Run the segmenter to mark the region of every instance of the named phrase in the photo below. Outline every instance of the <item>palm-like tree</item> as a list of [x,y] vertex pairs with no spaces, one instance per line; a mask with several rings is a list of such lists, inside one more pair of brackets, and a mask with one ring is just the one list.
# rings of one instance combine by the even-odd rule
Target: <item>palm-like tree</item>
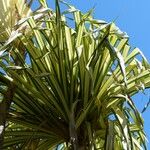
[[[2,13],[0,15],[0,44],[2,47],[5,43],[5,45],[9,44],[6,42],[12,42],[7,40],[10,38],[12,40],[17,37],[14,36],[19,32],[17,31],[23,31],[21,32],[29,36],[30,36],[30,30],[26,29],[26,25],[25,23],[21,26],[18,27],[19,24],[23,21],[24,21],[23,18],[34,16],[35,19],[37,19],[43,15],[39,13],[41,7],[37,8],[36,11],[32,11],[31,8],[30,8],[33,2],[33,0],[28,0],[30,1],[24,0],[1,0],[0,3],[0,9]],[[1,129],[0,133],[0,150],[2,145],[6,119],[7,113],[13,98],[15,87],[12,83],[7,89],[7,92],[3,93],[3,95],[1,95],[2,101],[0,104],[0,125]],[[17,47],[19,51],[22,55],[25,55],[25,52],[23,48],[22,49],[23,46],[19,40],[16,40],[14,44],[16,49]],[[15,57],[12,56],[14,64],[19,65],[20,63],[17,57],[13,56]],[[6,54],[9,55],[10,55],[11,50],[13,54],[14,45],[10,46],[9,47],[9,53]],[[1,56],[2,54],[2,53],[6,51],[6,49],[2,49],[4,50],[0,53]],[[2,88],[4,88],[2,83]],[[36,14],[33,13],[37,12],[36,13]]]
[[[135,150],[140,149],[146,149],[145,141],[146,139],[143,129],[143,121],[130,96],[135,94],[140,90],[150,87],[150,67],[146,59],[138,48],[132,49],[128,43],[128,36],[117,28],[114,23],[107,23],[103,21],[93,19],[90,11],[85,14],[71,6],[67,4],[69,9],[61,14],[58,1],[56,0],[56,11],[49,10],[45,1],[39,0],[44,8],[40,12],[42,17],[37,19],[34,16],[23,18],[11,32],[16,33],[11,35],[7,41],[1,47],[1,55],[0,62],[1,70],[0,77],[1,87],[0,89],[2,102],[9,100],[8,88],[14,91],[11,96],[12,102],[8,110],[4,143],[2,149],[26,149],[37,150],[64,149],[82,150],[91,149],[104,149],[108,150],[115,149],[131,149]],[[70,27],[68,23],[67,13],[70,13],[73,17],[74,28]],[[23,26],[25,30],[20,30]],[[18,42],[21,46],[17,46]]]
[[[31,15],[31,11],[30,7],[27,7],[32,3],[30,2],[28,3],[23,0],[22,1],[16,0],[5,0],[7,1],[1,0],[0,3],[0,9],[2,13],[0,15],[0,43],[2,47],[5,44],[9,38],[10,37],[14,35],[14,31],[15,27],[17,29],[15,26],[16,24],[20,19],[24,17],[29,17],[27,16]],[[2,101],[0,104],[0,125],[1,129],[0,133],[0,149],[3,149],[1,148],[3,141],[4,131],[6,120],[6,115],[10,106],[11,102],[12,102],[12,98],[14,94],[14,90],[15,86],[13,85],[9,85],[9,86],[6,93],[5,91],[5,94],[1,95]],[[20,46],[19,41],[14,44],[16,45]],[[1,86],[3,90],[4,86],[3,83]],[[17,60],[13,62],[15,62],[15,64],[17,64]],[[2,54],[5,50],[1,52],[1,56]],[[19,29],[23,29],[22,27]],[[13,48],[13,47],[14,46],[10,47]]]

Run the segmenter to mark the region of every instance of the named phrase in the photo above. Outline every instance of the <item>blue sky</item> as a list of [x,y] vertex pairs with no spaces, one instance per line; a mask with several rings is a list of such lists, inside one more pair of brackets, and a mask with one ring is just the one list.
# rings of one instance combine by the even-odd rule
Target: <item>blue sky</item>
[[[94,17],[97,19],[101,19],[110,22],[116,19],[116,23],[119,28],[127,33],[130,37],[130,44],[134,47],[132,48],[137,47],[141,49],[147,58],[150,63],[150,37],[149,39],[150,31],[150,0],[65,0],[68,2],[84,12],[88,11],[90,9],[95,6]],[[150,95],[150,90],[147,90],[146,93],[147,95],[140,93],[135,96],[134,95],[134,100],[140,112],[144,106],[148,101],[148,99]],[[149,119],[150,111],[150,106],[142,115],[145,121],[145,129],[149,142],[150,140],[150,117]],[[54,0],[48,0],[50,4],[50,6],[54,7],[54,3],[53,5]],[[150,149],[150,143],[148,143],[148,149]]]

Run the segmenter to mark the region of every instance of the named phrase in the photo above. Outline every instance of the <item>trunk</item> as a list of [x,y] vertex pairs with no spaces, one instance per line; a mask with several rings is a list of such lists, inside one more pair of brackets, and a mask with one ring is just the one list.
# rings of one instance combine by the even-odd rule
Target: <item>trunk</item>
[[70,123],[69,128],[70,136],[71,150],[78,150],[78,142],[77,133],[75,127],[74,114],[75,113],[71,113],[70,116]]
[[4,99],[0,104],[0,150],[2,150],[3,143],[4,139],[4,134],[5,126],[5,122],[6,118],[5,111],[6,107],[5,109]]
[[86,143],[81,145],[78,144],[78,142],[71,142],[71,147],[68,149],[73,150],[89,150],[86,145]]
[[6,122],[6,118],[11,104],[13,97],[15,88],[14,85],[10,84],[4,96],[3,100],[0,104],[0,150],[2,150],[4,138],[5,126]]
[[80,145],[78,150],[87,150],[86,145]]
[[[80,141],[76,143],[70,143],[73,144],[73,147],[71,147],[71,150],[90,150],[88,146],[87,147],[87,143],[83,141]],[[81,145],[81,143],[82,143],[82,144]]]
[[71,148],[69,149],[74,150],[90,150],[88,146],[88,139],[85,137],[87,137],[85,133],[84,134],[85,130],[83,129],[79,131],[81,132],[77,132],[75,129],[75,127],[70,131],[72,131],[70,135],[72,137],[70,138],[71,144]]
[[87,141],[89,140],[87,139],[83,138],[85,137],[80,137],[84,135],[81,134],[79,138],[78,136],[79,141],[78,145],[79,143],[78,150],[91,150],[88,145]]

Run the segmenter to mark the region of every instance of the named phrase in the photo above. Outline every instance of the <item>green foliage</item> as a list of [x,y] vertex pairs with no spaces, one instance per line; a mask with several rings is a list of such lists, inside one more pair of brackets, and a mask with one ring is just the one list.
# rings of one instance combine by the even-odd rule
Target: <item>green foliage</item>
[[[132,49],[128,43],[128,38],[127,34],[123,32],[113,23],[107,23],[103,21],[93,19],[90,11],[85,14],[71,6],[67,4],[69,9],[61,14],[58,1],[56,0],[56,10],[53,11],[47,7],[46,1],[40,0],[42,7],[38,11],[30,16],[22,17],[16,26],[11,28],[11,32],[9,39],[3,38],[4,44],[1,45],[0,66],[1,67],[0,80],[1,85],[0,91],[3,96],[11,82],[15,87],[15,91],[7,119],[7,127],[5,132],[4,149],[14,149],[49,150],[55,148],[58,144],[62,144],[62,149],[100,149],[113,150],[114,148],[118,150],[127,149],[137,150],[138,149],[146,149],[145,141],[146,139],[143,129],[143,120],[140,114],[136,108],[131,98],[135,94],[139,91],[150,87],[150,66],[146,59],[138,48]],[[71,14],[75,28],[70,27],[68,24],[67,14]]]

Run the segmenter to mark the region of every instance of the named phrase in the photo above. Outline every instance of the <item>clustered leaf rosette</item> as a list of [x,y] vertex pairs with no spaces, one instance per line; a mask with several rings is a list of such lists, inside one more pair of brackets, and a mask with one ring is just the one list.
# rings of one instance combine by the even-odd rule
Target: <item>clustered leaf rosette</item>
[[[9,37],[1,47],[0,66],[1,67],[0,80],[1,86],[0,91],[2,95],[6,94],[9,83],[15,84],[15,92],[8,112],[7,127],[5,132],[4,149],[30,149],[30,148],[39,150],[48,149],[59,148],[63,149],[68,148],[74,149],[78,148],[89,149],[116,149],[120,150],[125,149],[146,149],[146,137],[143,128],[143,120],[140,113],[137,109],[131,97],[139,91],[150,87],[150,67],[148,62],[140,50],[137,48],[132,49],[128,42],[129,39],[126,33],[121,31],[113,22],[109,23],[102,20],[97,20],[92,17],[92,10],[84,14],[79,10],[63,2],[63,3],[69,7],[66,11],[60,12],[60,6],[57,0],[56,1],[56,10],[49,9],[45,0],[39,0],[42,8],[33,15],[26,16],[17,22],[17,26],[11,30]],[[21,27],[25,27],[23,31]]]

